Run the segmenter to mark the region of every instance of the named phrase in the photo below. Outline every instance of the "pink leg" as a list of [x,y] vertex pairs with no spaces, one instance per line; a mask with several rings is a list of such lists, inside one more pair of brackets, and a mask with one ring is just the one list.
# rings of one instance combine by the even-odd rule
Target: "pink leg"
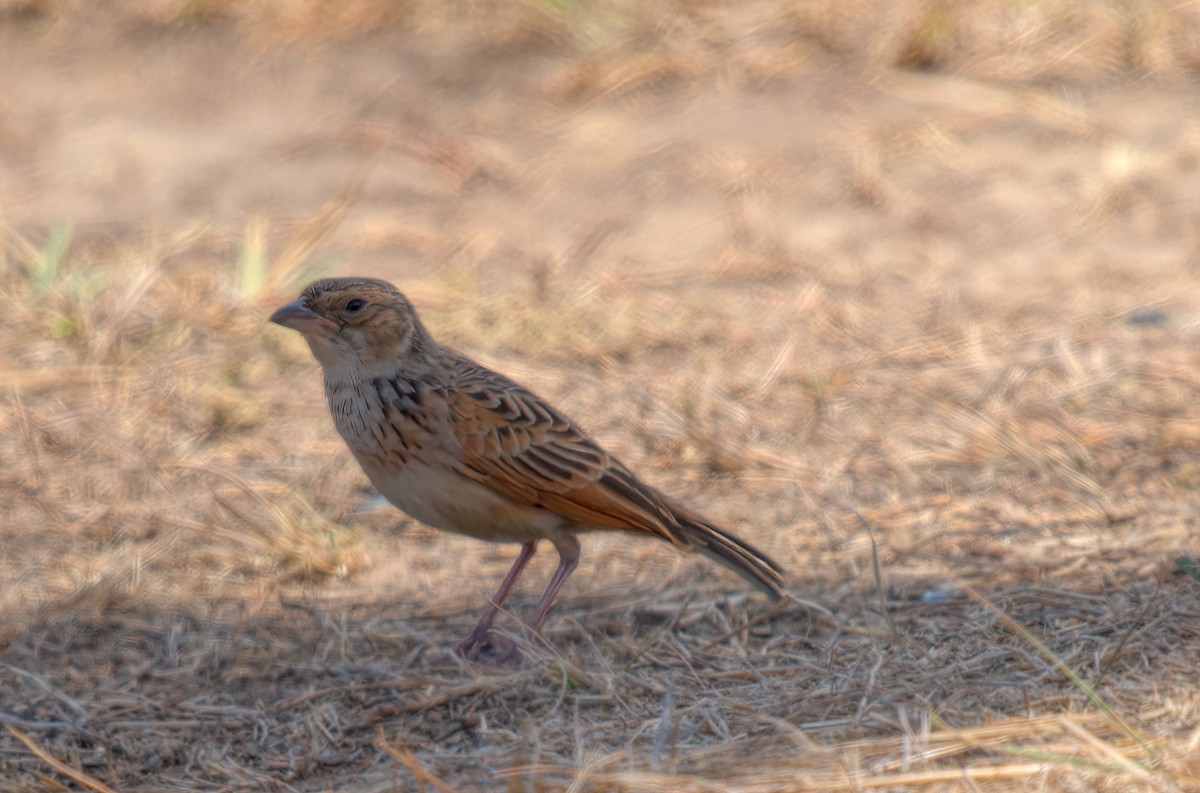
[[536,551],[536,541],[522,544],[521,552],[506,575],[495,595],[484,609],[476,626],[456,648],[458,654],[467,658],[473,658],[486,643],[495,618],[500,608],[508,596],[518,576]]
[[574,548],[565,552],[559,548],[560,561],[546,589],[529,619],[527,624],[535,631],[540,627],[554,599],[562,585],[577,566],[579,559],[579,552],[577,542]]

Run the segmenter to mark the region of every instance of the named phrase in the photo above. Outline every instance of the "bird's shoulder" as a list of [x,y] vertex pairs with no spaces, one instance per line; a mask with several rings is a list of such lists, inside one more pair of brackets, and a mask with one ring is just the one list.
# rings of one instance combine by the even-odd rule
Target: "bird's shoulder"
[[660,535],[674,543],[680,540],[663,521],[671,519],[658,493],[642,484],[623,464],[581,430],[578,425],[533,391],[465,356],[448,350],[440,370],[445,376],[442,393],[449,409],[451,429],[459,445],[455,471],[516,501],[549,509],[578,524],[640,530]]
[[611,456],[572,420],[541,396],[510,378],[448,348],[441,353],[440,382],[436,390],[446,402],[453,433],[458,438],[464,464],[496,473],[497,465],[541,488],[563,491],[579,487],[600,477],[612,463]]

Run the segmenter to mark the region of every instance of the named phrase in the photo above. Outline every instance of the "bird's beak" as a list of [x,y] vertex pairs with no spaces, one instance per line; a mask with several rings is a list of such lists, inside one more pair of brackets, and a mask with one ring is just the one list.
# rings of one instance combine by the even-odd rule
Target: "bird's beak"
[[303,333],[320,332],[333,332],[338,330],[338,324],[321,316],[306,306],[301,300],[297,299],[281,307],[272,314],[268,321]]

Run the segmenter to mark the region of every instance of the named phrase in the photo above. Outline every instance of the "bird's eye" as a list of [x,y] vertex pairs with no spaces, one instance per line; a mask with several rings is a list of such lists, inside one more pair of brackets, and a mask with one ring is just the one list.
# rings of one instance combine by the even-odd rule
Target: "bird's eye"
[[365,300],[359,298],[355,298],[350,300],[346,303],[345,310],[349,312],[358,312],[367,305]]

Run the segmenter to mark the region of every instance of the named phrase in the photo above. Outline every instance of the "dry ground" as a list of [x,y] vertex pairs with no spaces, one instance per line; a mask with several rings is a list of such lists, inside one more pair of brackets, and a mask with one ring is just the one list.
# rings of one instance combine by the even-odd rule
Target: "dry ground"
[[[1200,788],[1200,154],[1200,13],[1194,5],[1133,3],[442,3],[0,2],[0,724],[0,789],[385,791],[1192,790]],[[264,323],[268,312],[317,272],[384,275],[406,288],[436,334],[548,395],[646,477],[772,552],[788,569],[793,600],[771,607],[724,571],[651,542],[597,537],[522,665],[507,669],[431,668],[426,659],[463,635],[516,551],[436,534],[376,505],[324,414],[318,372],[298,338]],[[540,557],[513,602],[521,612],[533,602],[552,560]]]

